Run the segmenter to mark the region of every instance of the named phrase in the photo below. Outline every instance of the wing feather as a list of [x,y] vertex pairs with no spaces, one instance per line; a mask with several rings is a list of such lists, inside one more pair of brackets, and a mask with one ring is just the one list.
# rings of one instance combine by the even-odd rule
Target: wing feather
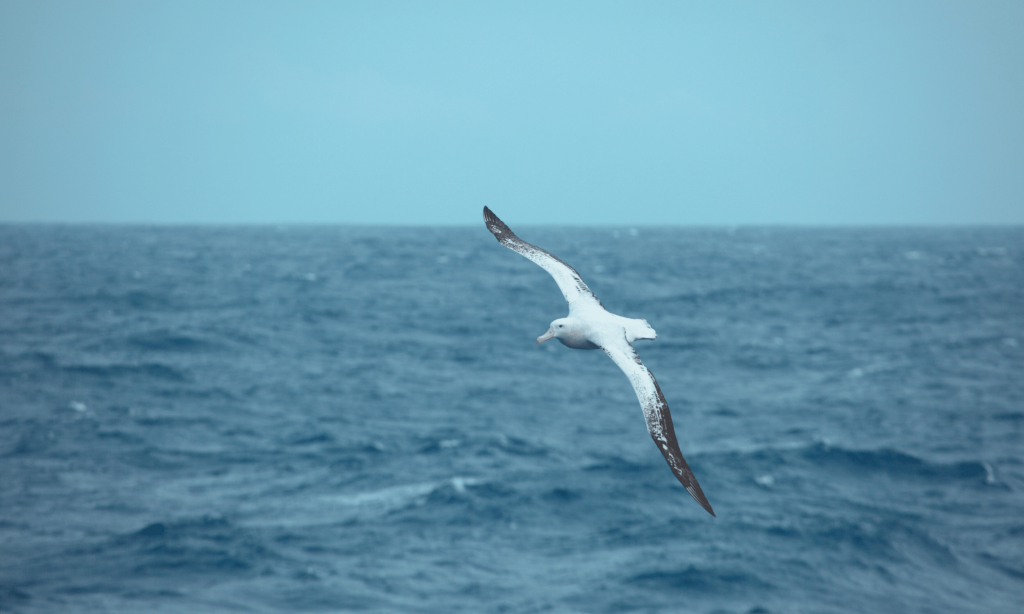
[[675,475],[693,498],[712,516],[716,516],[697,480],[682,454],[675,434],[670,411],[664,396],[654,376],[643,364],[634,349],[626,342],[624,334],[622,340],[606,344],[602,344],[602,348],[629,378],[640,403],[650,435],[661,452]]
[[572,267],[547,251],[526,242],[515,235],[486,205],[483,212],[486,225],[488,229],[502,245],[522,255],[541,267],[553,277],[562,292],[571,312],[578,306],[591,305],[603,306],[591,290],[586,285],[577,271]]

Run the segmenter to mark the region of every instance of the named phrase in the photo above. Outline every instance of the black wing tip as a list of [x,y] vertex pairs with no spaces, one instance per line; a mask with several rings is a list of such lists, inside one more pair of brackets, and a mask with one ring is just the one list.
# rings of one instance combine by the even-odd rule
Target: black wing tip
[[717,518],[717,516],[701,490],[698,484],[695,483],[692,487],[686,487],[687,492],[693,497],[695,501],[703,507],[708,513]]
[[485,224],[490,232],[500,241],[506,237],[516,237],[509,227],[503,222],[485,205],[483,211]]
[[[679,458],[682,462],[683,467],[677,467],[670,462],[670,466],[679,481],[696,502],[710,514],[714,517],[718,518],[713,509],[692,472],[680,454]],[[663,453],[666,453],[666,449],[662,448]]]

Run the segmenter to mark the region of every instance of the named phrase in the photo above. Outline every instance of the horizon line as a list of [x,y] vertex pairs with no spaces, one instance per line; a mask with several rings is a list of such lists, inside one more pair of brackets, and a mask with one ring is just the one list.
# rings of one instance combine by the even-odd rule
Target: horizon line
[[[759,228],[832,228],[836,229],[899,228],[1024,228],[1024,222],[970,222],[832,223],[798,222],[738,223],[667,223],[663,222],[647,223],[543,223],[517,222],[517,226],[526,227],[627,228],[699,228],[722,229]],[[475,222],[444,224],[377,222],[201,222],[192,221],[170,222],[130,221],[18,221],[0,220],[0,226],[81,226],[154,227],[202,227],[217,228],[242,227],[265,228],[344,227],[371,228],[383,227],[394,228],[466,228],[478,226]]]

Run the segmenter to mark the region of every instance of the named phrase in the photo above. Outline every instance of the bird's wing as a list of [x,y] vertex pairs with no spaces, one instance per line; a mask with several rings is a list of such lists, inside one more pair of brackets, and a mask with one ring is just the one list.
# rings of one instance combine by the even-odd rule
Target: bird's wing
[[521,240],[485,205],[483,212],[486,225],[488,229],[502,245],[522,255],[541,267],[553,277],[562,292],[571,312],[577,307],[587,305],[603,306],[594,294],[583,281],[575,269],[547,251]]
[[713,516],[716,516],[682,454],[677,441],[668,405],[653,374],[644,366],[636,352],[623,336],[600,346],[605,352],[626,375],[632,384],[643,411],[649,433],[678,479],[696,501]]

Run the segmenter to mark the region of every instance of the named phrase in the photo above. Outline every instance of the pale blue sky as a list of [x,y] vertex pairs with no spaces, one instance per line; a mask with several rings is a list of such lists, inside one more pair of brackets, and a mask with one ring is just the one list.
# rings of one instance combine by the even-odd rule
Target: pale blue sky
[[481,224],[481,206],[488,205],[511,224],[1024,224],[1024,1],[773,2],[183,2],[69,2],[0,0],[0,221],[192,223],[340,223]]

